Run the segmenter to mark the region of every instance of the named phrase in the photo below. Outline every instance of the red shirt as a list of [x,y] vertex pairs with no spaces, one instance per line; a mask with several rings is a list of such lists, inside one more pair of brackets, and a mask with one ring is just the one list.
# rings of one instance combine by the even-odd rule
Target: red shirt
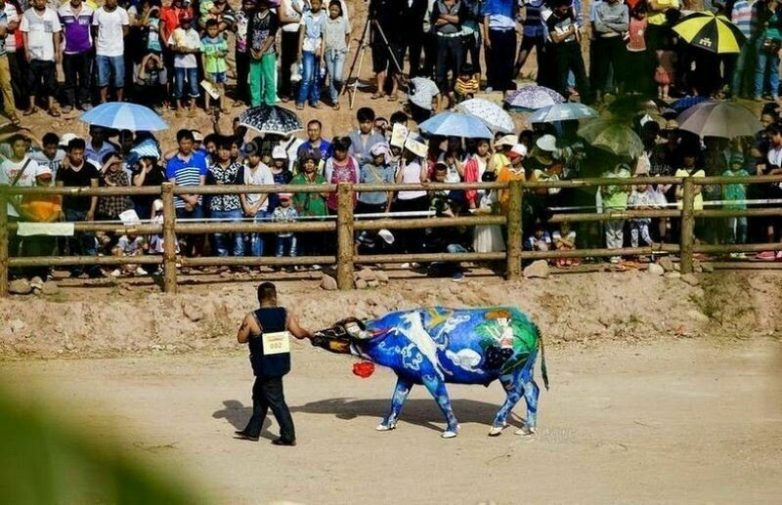
[[162,28],[162,39],[164,44],[167,45],[170,37],[173,32],[179,25],[179,21],[180,15],[184,12],[189,12],[192,18],[193,14],[192,8],[188,7],[184,8],[175,7],[165,7],[161,9],[160,19],[163,24]]

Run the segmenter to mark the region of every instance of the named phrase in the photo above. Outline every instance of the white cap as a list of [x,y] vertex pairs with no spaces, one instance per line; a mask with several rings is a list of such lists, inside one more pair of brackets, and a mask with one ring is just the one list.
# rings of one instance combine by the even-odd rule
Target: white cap
[[288,159],[288,156],[286,151],[283,147],[278,145],[273,148],[272,153],[272,159]]
[[71,140],[73,140],[80,137],[73,133],[64,133],[60,139],[59,143],[59,147],[67,148],[67,147]]
[[546,134],[539,138],[536,143],[536,146],[541,150],[549,152],[552,152],[556,150],[556,138],[550,134]]
[[39,165],[39,167],[35,174],[35,177],[46,176],[52,176],[53,174],[52,170],[47,166],[45,165]]
[[160,199],[156,199],[153,203],[153,208],[155,212],[158,212],[163,210],[164,206],[163,201]]
[[516,144],[512,147],[511,152],[512,152],[519,155],[523,157],[526,157],[528,152],[527,147],[523,144]]
[[370,154],[373,156],[379,156],[387,154],[389,149],[387,144],[383,142],[379,142],[375,144],[370,148]]

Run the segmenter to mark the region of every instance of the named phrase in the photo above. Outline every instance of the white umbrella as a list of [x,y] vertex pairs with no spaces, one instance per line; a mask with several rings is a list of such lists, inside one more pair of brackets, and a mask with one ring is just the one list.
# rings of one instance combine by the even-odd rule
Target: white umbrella
[[487,125],[492,130],[496,132],[509,133],[513,132],[515,126],[509,113],[496,104],[485,99],[475,98],[462,102],[456,106],[456,110],[477,117]]

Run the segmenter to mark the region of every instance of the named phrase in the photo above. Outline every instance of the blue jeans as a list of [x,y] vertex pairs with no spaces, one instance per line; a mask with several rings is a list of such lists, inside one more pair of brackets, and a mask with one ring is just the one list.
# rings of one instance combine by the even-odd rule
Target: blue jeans
[[747,60],[751,50],[751,45],[747,43],[742,48],[737,58],[732,79],[731,92],[732,90],[733,95],[738,96],[742,90],[742,86],[746,81],[744,77],[745,75],[745,68]]
[[96,60],[98,79],[98,87],[108,87],[110,83],[110,77],[113,77],[113,86],[118,89],[124,88],[125,67],[124,62],[124,56],[109,57],[111,56],[96,55]]
[[[97,256],[97,248],[95,235],[91,232],[76,232],[73,237],[69,237],[67,240],[71,255],[88,256]],[[87,211],[70,209],[64,209],[65,221],[70,222],[81,222],[86,221]],[[78,266],[71,267],[74,275],[79,275],[85,271],[92,276],[98,276],[100,269],[96,264],[88,267]]]
[[[264,252],[264,241],[262,233],[252,233],[250,236],[250,247],[252,256],[257,257],[262,257]],[[254,219],[254,223],[264,222],[268,220],[270,213],[265,211],[259,210]]]
[[[218,256],[224,257],[229,255],[230,237],[233,239],[233,256],[239,257],[244,256],[244,243],[242,233],[229,234],[221,233],[214,233],[214,240],[215,248]],[[240,222],[242,218],[242,212],[239,208],[235,210],[225,211],[211,210],[211,216],[212,218],[230,222]]]
[[287,237],[283,237],[277,236],[276,241],[276,257],[283,257],[285,256],[296,257],[297,253],[296,248],[297,242],[295,234]]
[[779,82],[779,66],[780,60],[777,54],[769,55],[763,49],[763,37],[758,37],[756,44],[756,52],[757,58],[755,70],[754,89],[754,97],[758,98],[762,96],[765,80],[766,71],[768,71],[771,94],[774,99],[778,98]]
[[330,77],[329,93],[332,104],[336,104],[338,101],[339,93],[343,83],[342,79],[343,75],[343,69],[346,57],[346,52],[342,51],[332,50],[325,53],[325,63],[326,69]]
[[320,99],[320,64],[314,52],[304,51],[302,56],[301,67],[301,73],[302,77],[296,101],[297,105],[302,105],[309,100],[310,105],[317,105]]
[[175,87],[174,98],[179,99],[184,98],[185,88],[185,80],[188,84],[188,93],[190,98],[198,98],[200,95],[199,91],[198,70],[197,68],[185,68],[175,67]]

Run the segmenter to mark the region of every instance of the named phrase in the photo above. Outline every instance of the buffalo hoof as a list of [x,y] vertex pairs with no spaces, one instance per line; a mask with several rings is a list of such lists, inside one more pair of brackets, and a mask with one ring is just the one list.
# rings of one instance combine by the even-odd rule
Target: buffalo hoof
[[392,424],[388,425],[384,424],[381,423],[376,426],[376,431],[382,432],[386,431],[390,431],[396,429],[396,424]]
[[454,429],[449,429],[445,431],[441,434],[441,438],[446,439],[455,438],[457,435],[459,430],[459,426],[457,425],[458,426]]
[[488,436],[492,437],[496,437],[501,435],[503,430],[509,426],[506,424],[501,425],[503,426],[492,426],[489,433],[488,432]]
[[535,434],[536,432],[536,428],[534,427],[530,427],[524,426],[516,431],[515,433],[516,435],[525,436],[530,436]]

